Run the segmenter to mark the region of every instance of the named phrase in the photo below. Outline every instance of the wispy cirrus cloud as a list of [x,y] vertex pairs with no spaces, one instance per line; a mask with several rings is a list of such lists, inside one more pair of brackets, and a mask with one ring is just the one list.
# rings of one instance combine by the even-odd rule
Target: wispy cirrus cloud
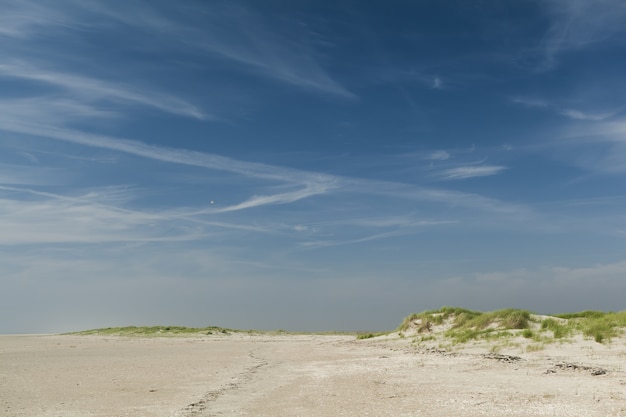
[[[240,211],[295,203],[314,198],[333,197],[333,203],[315,214],[360,230],[355,238],[339,239],[346,244],[416,233],[426,227],[454,223],[458,220],[422,219],[404,220],[390,213],[385,218],[353,223],[353,216],[345,219],[345,210],[355,201],[353,196],[364,199],[366,203],[360,208],[370,210],[374,206],[388,206],[388,200],[393,198],[401,213],[403,205],[414,207],[411,202],[416,201],[435,206],[454,206],[479,212],[494,213],[504,216],[515,215],[516,219],[526,218],[533,213],[528,208],[474,194],[397,183],[345,177],[238,160],[214,154],[152,145],[138,141],[88,133],[47,124],[20,119],[11,115],[7,107],[7,112],[0,115],[2,129],[27,135],[59,141],[91,148],[109,150],[161,162],[228,172],[242,176],[242,185],[250,181],[260,185],[265,181],[270,186],[262,187],[271,193],[258,193],[258,186],[241,188],[251,191],[250,197],[239,202],[226,205],[209,205],[207,200],[202,208],[188,208],[176,207],[162,211],[136,214],[132,209],[129,213],[118,204],[98,208],[94,213],[118,213],[121,218],[114,221],[120,224],[129,223],[125,220],[145,217],[145,221],[127,227],[129,241],[143,242],[158,238],[151,235],[151,224],[155,223],[170,231],[181,230],[168,238],[175,239],[204,239],[207,233],[216,228],[255,232],[270,232],[276,228],[271,225],[275,221],[271,215],[264,217],[262,222],[250,225],[239,219],[230,222],[217,219],[213,216],[235,214]],[[207,232],[184,232],[188,228],[184,224],[192,224],[210,228]],[[123,235],[110,236],[105,233],[102,241],[123,240]],[[384,232],[367,234],[366,230],[383,227],[393,229]],[[85,241],[95,241],[98,233],[90,230],[91,237],[85,237]],[[301,225],[304,218],[295,218],[293,224]],[[319,230],[322,235],[331,229],[326,227]],[[318,230],[314,228],[306,231],[316,234]],[[386,199],[372,198],[372,196],[386,196]],[[345,236],[354,236],[355,232],[350,232]],[[283,230],[296,230],[291,226]]]
[[[207,4],[186,9],[185,20],[203,16],[202,25],[192,28],[181,23],[172,17],[181,14],[181,8],[157,11],[149,8],[112,6],[105,2],[92,2],[81,6],[91,12],[124,24],[161,37],[169,43],[174,42],[195,53],[204,53],[236,65],[236,68],[308,90],[353,100],[358,97],[329,75],[319,62],[320,52],[313,49],[307,33],[298,26],[290,27],[288,31],[280,31],[273,22],[250,7],[239,4]],[[164,15],[163,11],[169,11],[171,15]]]
[[[249,177],[277,181],[301,187],[301,189],[271,196],[256,196],[223,211],[239,210],[267,204],[280,204],[340,190],[365,194],[392,194],[399,198],[411,200],[415,199],[446,204],[462,205],[483,210],[500,212],[515,211],[519,209],[498,201],[467,193],[454,192],[445,190],[337,176],[297,170],[252,162],[242,161],[218,155],[179,149],[174,149],[150,145],[137,141],[83,133],[69,129],[51,128],[39,128],[14,124],[13,129],[22,133],[35,135],[91,147],[107,149],[165,162],[215,169],[239,174]],[[487,166],[488,167],[470,167],[465,171],[461,167],[445,174],[452,179],[470,178],[474,176],[494,175],[507,168]]]
[[559,113],[571,119],[577,120],[596,121],[601,121],[609,118],[616,114],[616,112],[600,113],[589,113],[583,112],[579,110],[573,109],[562,109]]
[[619,110],[605,111],[598,112],[592,111],[584,111],[572,108],[565,105],[561,105],[554,102],[538,98],[515,97],[510,100],[514,103],[528,107],[549,110],[555,113],[573,120],[590,121],[602,121],[610,118],[619,113]]
[[[106,149],[111,151],[120,152],[158,161],[235,173],[249,179],[276,181],[283,185],[283,190],[270,195],[254,195],[245,201],[225,207],[215,208],[211,207],[185,216],[202,214],[208,212],[213,214],[237,211],[267,205],[287,204],[317,195],[325,194],[341,185],[339,179],[329,175],[283,168],[259,163],[242,161],[214,154],[155,146],[138,141],[94,134],[57,126],[69,122],[61,117],[56,117],[55,111],[59,111],[58,107],[48,112],[45,100],[34,102],[30,101],[24,106],[15,106],[12,101],[4,102],[0,101],[0,110],[5,110],[0,114],[1,130],[61,141],[94,148]],[[41,118],[33,117],[41,111]]]
[[0,163],[0,184],[42,185],[58,185],[62,184],[66,178],[67,173],[63,171],[65,170],[42,166],[26,166],[15,164],[8,164]]
[[[0,185],[1,220],[0,227],[3,231],[0,241],[0,245],[60,243],[111,243],[118,242],[133,243],[178,242],[203,240],[216,235],[220,229],[247,232],[270,232],[270,228],[253,225],[214,220],[203,220],[195,212],[176,210],[157,210],[145,211],[123,207],[138,197],[137,191],[127,187],[101,187],[73,192],[80,194],[70,196],[37,190],[20,186]],[[0,184],[7,184],[0,175]]]
[[482,165],[480,166],[465,166],[447,169],[441,171],[436,174],[441,180],[459,180],[496,175],[497,175],[508,169],[506,166],[490,166]]
[[[55,243],[99,243],[129,241],[139,242],[194,239],[191,235],[179,234],[171,234],[156,232],[145,226],[159,217],[131,210],[124,210],[94,201],[91,196],[68,197],[21,188],[0,186],[1,217],[0,226],[3,231],[0,241],[0,245]],[[26,194],[35,198],[18,199],[14,196]]]
[[541,43],[541,51],[544,56],[539,70],[550,70],[558,65],[559,56],[566,52],[587,48],[601,41],[606,41],[615,38],[620,41],[617,35],[622,34],[626,31],[623,24],[626,14],[626,4],[620,0],[600,0],[596,1],[576,0],[550,0],[542,3],[552,20],[550,27]]
[[[258,163],[238,160],[215,154],[150,145],[143,142],[133,140],[116,138],[108,136],[87,133],[75,130],[52,127],[41,127],[15,123],[11,126],[3,126],[6,130],[58,140],[85,146],[106,149],[121,152],[159,161],[206,168],[236,173],[249,177],[283,181],[287,183],[304,185],[327,184],[329,189],[336,182],[336,178],[330,175],[301,171]],[[288,195],[287,199],[292,199],[296,195]],[[311,187],[311,192],[316,193],[315,187]],[[321,186],[318,190],[325,189]]]
[[[165,112],[198,119],[215,119],[212,115],[206,114],[196,107],[186,101],[170,95],[148,90],[143,91],[133,87],[90,77],[74,74],[42,69],[21,61],[20,62],[0,63],[0,77],[18,78],[42,83],[59,88],[70,95],[71,99],[64,98],[65,107],[71,105],[78,108],[79,104],[71,104],[75,101],[79,103],[84,102],[92,103],[96,101],[105,100],[151,107]],[[39,96],[40,101],[48,98]],[[102,109],[98,111],[105,113]]]
[[450,158],[450,154],[446,151],[442,150],[438,150],[433,152],[426,156],[426,159],[436,161],[442,161],[447,160]]
[[74,21],[66,11],[58,7],[51,7],[43,2],[27,0],[19,1],[10,1],[3,1],[0,7],[0,36],[6,36],[16,38],[27,38],[39,32],[39,28],[44,27],[60,27],[73,25]]
[[290,203],[313,196],[323,194],[334,188],[328,184],[310,184],[303,188],[292,192],[273,194],[274,195],[256,196],[256,195],[241,203],[216,210],[216,212],[228,212],[241,210],[271,204],[286,204]]
[[442,78],[437,75],[433,78],[432,86],[430,86],[434,89],[440,89],[444,88],[444,83],[442,79]]
[[[404,222],[399,228],[397,224],[391,230],[370,234],[353,239],[341,240],[342,239],[332,240],[328,239],[324,240],[313,240],[302,242],[301,246],[313,248],[318,247],[326,247],[364,243],[382,239],[387,239],[400,236],[418,233],[423,229],[438,226],[443,226],[458,223],[458,221],[450,220],[420,220],[422,221]],[[390,222],[380,221],[373,223],[361,223],[357,221],[353,225],[369,226],[373,226],[377,228],[391,226]]]
[[568,163],[582,168],[593,173],[613,175],[626,173],[626,120],[622,119],[594,122],[583,126],[570,126],[562,128],[559,139],[555,144],[559,150],[557,157],[567,159]]

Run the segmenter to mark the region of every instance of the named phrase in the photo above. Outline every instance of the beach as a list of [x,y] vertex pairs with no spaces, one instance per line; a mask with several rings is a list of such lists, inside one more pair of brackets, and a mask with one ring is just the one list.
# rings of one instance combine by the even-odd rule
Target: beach
[[601,344],[579,337],[564,343],[551,344],[540,350],[528,350],[521,345],[496,350],[484,343],[469,344],[453,349],[442,349],[397,333],[361,340],[352,335],[260,334],[239,333],[165,337],[81,336],[69,335],[0,335],[0,415],[8,417],[88,417],[298,416],[626,416],[626,347],[624,338]]

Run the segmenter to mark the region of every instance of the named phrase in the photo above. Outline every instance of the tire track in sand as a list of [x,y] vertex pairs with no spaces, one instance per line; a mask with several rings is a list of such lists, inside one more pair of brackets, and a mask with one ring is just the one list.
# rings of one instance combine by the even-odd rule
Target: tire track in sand
[[212,417],[218,414],[210,414],[210,405],[223,395],[239,389],[243,386],[250,383],[255,379],[256,375],[262,368],[266,367],[269,363],[266,359],[256,356],[255,351],[251,350],[248,355],[254,362],[254,364],[246,368],[241,372],[233,376],[234,381],[222,386],[217,389],[209,391],[199,400],[188,405],[182,410],[174,415],[177,417]]

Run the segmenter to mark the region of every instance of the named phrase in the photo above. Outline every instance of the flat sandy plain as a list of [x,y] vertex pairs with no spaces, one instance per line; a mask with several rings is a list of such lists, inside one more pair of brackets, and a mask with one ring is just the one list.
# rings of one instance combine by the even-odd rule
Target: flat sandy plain
[[103,336],[33,335],[0,335],[0,415],[10,417],[79,417],[297,416],[626,416],[626,339],[615,339],[608,345],[580,338],[568,343],[547,345],[543,350],[529,352],[521,345],[490,354],[490,347],[484,344],[471,344],[450,350],[414,343],[412,338],[394,335],[357,341],[353,335],[226,334],[144,338]]

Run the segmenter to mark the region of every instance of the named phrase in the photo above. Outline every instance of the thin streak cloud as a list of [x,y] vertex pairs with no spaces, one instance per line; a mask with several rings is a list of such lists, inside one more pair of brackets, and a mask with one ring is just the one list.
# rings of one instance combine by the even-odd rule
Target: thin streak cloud
[[441,171],[438,175],[442,180],[460,180],[481,177],[497,175],[508,169],[507,167],[501,166],[464,166],[462,167],[452,168]]
[[447,160],[450,158],[450,154],[448,152],[441,150],[433,152],[426,157],[426,159],[436,161],[442,161]]
[[44,83],[64,89],[79,99],[91,101],[96,100],[112,100],[152,107],[165,112],[200,119],[216,119],[212,116],[205,114],[196,107],[178,98],[164,94],[150,91],[141,91],[137,88],[78,75],[41,69],[24,63],[0,63],[0,76],[30,80]]
[[577,120],[596,121],[601,121],[607,119],[611,117],[615,114],[614,112],[599,114],[586,113],[579,110],[573,109],[564,109],[559,113],[571,119]]
[[623,22],[626,17],[626,4],[620,0],[599,0],[595,1],[579,0],[551,0],[543,2],[542,6],[546,8],[552,19],[551,25],[541,45],[544,58],[540,70],[551,70],[558,65],[560,56],[565,52],[587,48],[597,43],[609,40],[616,35],[625,33]]
[[358,99],[355,95],[330,76],[322,67],[316,58],[317,53],[308,45],[306,32],[297,33],[304,38],[294,37],[294,32],[287,35],[276,30],[266,18],[252,8],[239,4],[230,4],[226,7],[205,8],[198,10],[191,8],[189,18],[196,12],[205,19],[202,29],[194,29],[178,24],[167,16],[154,11],[147,13],[143,10],[131,7],[121,8],[117,6],[113,7],[103,1],[83,6],[91,12],[104,15],[132,27],[136,27],[195,51],[204,53],[239,65],[248,71],[252,70],[261,75],[294,86],[351,100]]
[[573,120],[590,121],[602,121],[611,118],[620,112],[616,110],[596,112],[582,111],[578,109],[565,107],[558,104],[547,100],[534,98],[516,97],[510,100],[514,103],[529,107],[549,110]]
[[447,225],[457,223],[456,221],[432,221],[426,222],[417,223],[411,226],[379,233],[377,233],[354,239],[346,240],[325,240],[309,241],[301,243],[301,246],[313,248],[320,247],[327,247],[365,243],[382,239],[387,239],[400,236],[419,233],[419,227],[430,227],[440,225]]

